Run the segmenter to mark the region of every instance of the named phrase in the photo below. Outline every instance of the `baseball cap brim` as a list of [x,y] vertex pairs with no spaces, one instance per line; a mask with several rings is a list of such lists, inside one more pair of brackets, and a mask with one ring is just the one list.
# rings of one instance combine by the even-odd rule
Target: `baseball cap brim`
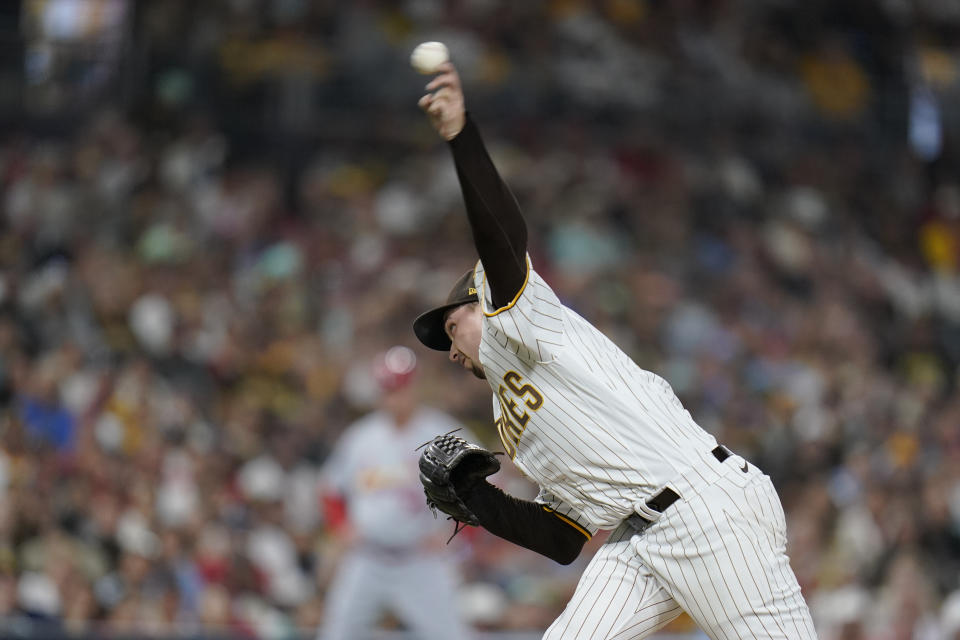
[[476,290],[473,286],[473,270],[469,270],[456,281],[444,304],[425,312],[416,318],[413,324],[414,333],[423,345],[429,348],[440,351],[448,351],[451,347],[451,341],[444,328],[444,322],[447,312],[461,305],[479,301]]
[[445,313],[465,303],[464,302],[456,302],[438,307],[422,314],[414,321],[414,332],[421,343],[432,349],[442,351],[448,351],[452,343],[444,328]]

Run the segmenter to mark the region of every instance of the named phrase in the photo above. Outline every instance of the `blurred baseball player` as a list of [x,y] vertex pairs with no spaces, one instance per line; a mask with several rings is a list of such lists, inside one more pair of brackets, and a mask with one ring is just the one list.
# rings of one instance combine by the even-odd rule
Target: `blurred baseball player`
[[[422,481],[430,503],[463,522],[476,521],[494,534],[564,563],[572,562],[590,537],[601,529],[613,531],[586,568],[568,605],[543,636],[550,640],[642,639],[686,611],[711,638],[719,639],[816,639],[811,618],[786,554],[786,525],[780,501],[769,478],[697,425],[664,379],[639,367],[597,329],[564,305],[532,266],[527,251],[527,230],[518,204],[492,164],[475,123],[466,112],[459,76],[451,63],[445,63],[419,102],[435,129],[449,142],[465,201],[466,212],[480,261],[457,281],[444,304],[417,317],[414,332],[426,347],[449,352],[450,359],[490,385],[497,428],[506,453],[523,473],[541,486],[536,500],[527,502],[511,497],[483,479],[498,467],[491,457],[473,455],[462,465],[437,471],[451,460],[461,460],[452,438],[437,438],[421,458]],[[447,476],[455,496],[444,494],[443,485]]]
[[470,637],[470,632],[458,615],[455,599],[457,582],[454,563],[443,546],[449,534],[442,520],[437,520],[425,506],[418,477],[416,448],[436,434],[456,427],[453,417],[419,404],[415,384],[416,358],[412,349],[398,345],[377,356],[374,363],[374,375],[381,391],[380,409],[365,416],[347,428],[325,464],[323,474],[327,519],[348,540],[349,550],[342,557],[328,590],[324,623],[317,640],[362,640],[370,636],[384,610],[389,610],[422,640],[442,640]]

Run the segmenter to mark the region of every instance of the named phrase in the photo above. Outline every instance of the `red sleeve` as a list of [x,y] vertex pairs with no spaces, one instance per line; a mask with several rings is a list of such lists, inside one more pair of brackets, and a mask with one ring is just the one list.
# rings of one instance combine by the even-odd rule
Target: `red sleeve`
[[331,492],[322,493],[321,502],[325,521],[330,528],[337,532],[341,531],[348,525],[346,507],[346,503],[342,495]]

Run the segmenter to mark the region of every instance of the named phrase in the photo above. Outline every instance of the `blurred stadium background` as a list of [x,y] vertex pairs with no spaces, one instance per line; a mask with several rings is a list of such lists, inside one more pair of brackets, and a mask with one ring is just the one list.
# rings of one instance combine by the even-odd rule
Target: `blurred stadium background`
[[[642,364],[668,378],[699,422],[774,477],[788,514],[791,559],[825,640],[955,640],[960,637],[960,4],[955,0],[402,0],[6,0],[0,4],[0,633],[5,638],[308,638],[315,632],[336,547],[315,494],[316,473],[334,439],[372,400],[359,365],[384,346],[412,342],[409,323],[418,309],[442,296],[473,255],[448,154],[414,106],[425,81],[408,68],[408,53],[420,40],[446,41],[464,77],[468,101],[529,218],[536,261],[567,303],[591,318]],[[487,638],[534,638],[557,615],[587,559],[562,568],[480,533],[451,542],[464,568],[466,610]],[[441,359],[424,358],[426,397],[488,435],[488,392],[456,385]],[[682,619],[662,637],[701,637]]]

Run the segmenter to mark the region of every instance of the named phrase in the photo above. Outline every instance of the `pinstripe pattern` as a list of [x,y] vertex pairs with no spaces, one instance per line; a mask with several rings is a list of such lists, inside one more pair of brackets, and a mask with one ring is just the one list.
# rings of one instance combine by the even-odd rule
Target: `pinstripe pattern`
[[[782,507],[769,479],[753,466],[742,472],[743,459],[735,455],[722,464],[709,452],[718,444],[712,436],[697,425],[664,379],[641,368],[592,325],[564,305],[528,263],[528,276],[523,290],[504,309],[491,309],[482,264],[474,272],[484,314],[480,359],[492,389],[494,413],[504,448],[522,472],[541,486],[537,501],[592,533],[600,529],[616,529],[588,565],[569,604],[543,637],[547,640],[632,640],[644,638],[686,610],[714,640],[765,639],[816,639],[809,613],[786,555],[786,534]],[[641,535],[622,523],[639,505],[667,485],[682,497]]]
[[544,635],[544,640],[637,640],[646,638],[685,610],[713,640],[756,639],[785,640],[815,640],[817,635],[785,552],[786,538],[782,508],[770,480],[753,466],[747,474],[738,470],[743,458],[734,457],[734,472],[725,474],[689,499],[679,501],[643,534],[636,534],[627,525],[621,525],[592,558],[565,610]]
[[[715,438],[697,426],[664,379],[640,368],[610,340],[573,311],[563,306],[553,291],[532,268],[524,291],[509,308],[497,311],[484,304],[485,319],[480,358],[494,393],[495,419],[511,421],[510,411],[504,412],[498,389],[507,373],[513,370],[549,400],[535,411],[518,407],[529,418],[525,425],[514,424],[513,430],[523,433],[516,444],[504,442],[517,467],[556,501],[544,503],[561,512],[565,503],[579,512],[578,522],[591,529],[614,527],[634,510],[634,506],[701,461],[701,452],[709,452],[716,444]],[[475,271],[476,285],[486,301],[485,280],[481,264]]]
[[657,584],[655,578],[639,559],[630,541],[630,529],[621,526],[598,551],[582,575],[575,594],[559,618],[553,623],[544,636],[544,640],[591,640],[598,639],[625,640],[645,637],[679,616],[682,610],[673,597]]
[[[782,508],[771,481],[753,466],[748,473],[729,473],[697,495],[680,501],[667,510],[662,518],[643,535],[633,538],[636,550],[667,590],[711,637],[720,640],[745,638],[796,639],[816,638],[816,634],[786,553],[786,534]],[[725,464],[738,465],[742,459],[736,457]]]

